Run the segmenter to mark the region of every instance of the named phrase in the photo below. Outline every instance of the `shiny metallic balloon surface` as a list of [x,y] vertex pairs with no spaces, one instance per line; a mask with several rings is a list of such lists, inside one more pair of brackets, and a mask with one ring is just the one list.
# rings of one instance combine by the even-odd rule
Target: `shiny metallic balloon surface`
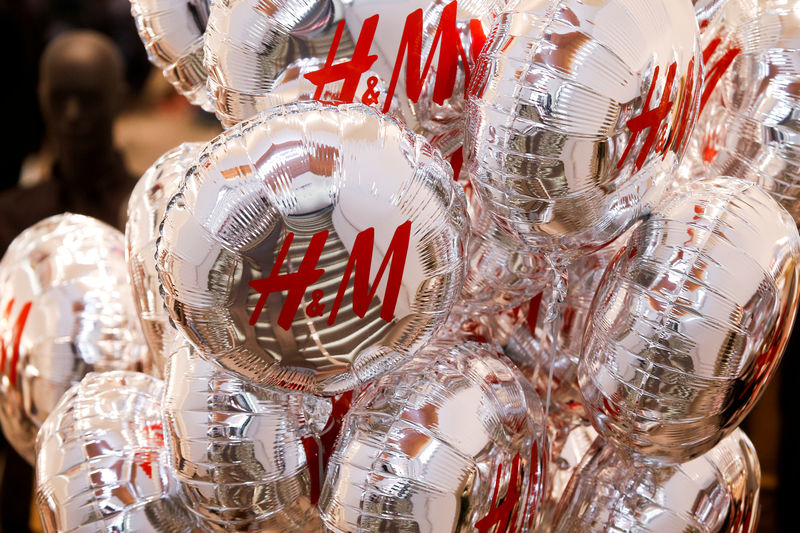
[[558,505],[570,480],[580,465],[583,458],[597,438],[597,432],[586,418],[582,405],[576,403],[569,406],[551,405],[548,414],[549,458],[543,496],[539,513],[539,518],[535,531],[539,533],[555,532],[553,520]]
[[[575,402],[582,403],[578,386],[577,371],[583,343],[585,327],[590,317],[591,304],[605,269],[621,247],[627,242],[629,231],[599,250],[575,259],[567,267],[569,281],[566,294],[561,303],[561,316],[558,323],[555,358],[551,364],[553,340],[552,323],[547,320],[547,312],[553,297],[550,287],[542,287],[520,307],[483,319],[491,331],[491,338],[531,381],[541,396],[545,397],[550,390],[551,407],[554,403],[566,408]],[[552,276],[548,273],[545,278],[548,283],[552,283]]]
[[171,325],[160,294],[160,286],[155,264],[156,243],[159,236],[159,230],[168,202],[178,190],[185,174],[199,154],[204,143],[185,143],[167,152],[151,166],[137,183],[128,201],[128,219],[125,232],[126,256],[135,301],[142,330],[153,358],[155,376],[159,377],[163,375],[166,362],[165,345],[178,333]]
[[184,502],[204,521],[208,528],[217,531],[277,531],[308,532],[321,530],[318,513],[309,500],[309,471],[301,439],[306,432],[301,395],[259,389],[198,356],[191,347],[185,345],[169,356],[164,399],[165,438],[169,449],[169,465],[180,486]]
[[561,255],[577,256],[611,241],[659,199],[666,184],[666,176],[677,167],[693,123],[702,75],[697,26],[690,0],[605,0],[600,2],[524,0],[513,3],[497,17],[480,58],[470,90],[465,167],[488,209],[498,221],[527,246],[541,253],[549,250]]
[[177,496],[177,486],[167,467],[168,456],[164,447],[161,411],[162,381],[138,372],[115,371],[104,373],[91,373],[66,393],[44,423],[37,438],[36,487],[36,500],[44,530],[48,533],[59,533],[93,531],[175,533],[197,531],[194,519]]
[[756,451],[746,435],[738,428],[708,452],[688,462],[674,465],[638,464],[624,453],[598,438],[571,479],[559,506],[551,529],[560,533],[599,533],[608,531],[694,533],[753,533],[756,529],[760,483],[760,469]]
[[742,421],[776,370],[792,328],[800,290],[800,237],[789,214],[754,183],[727,177],[701,179],[679,190],[638,227],[605,273],[593,303],[579,367],[579,382],[585,405],[602,436],[630,452],[665,461],[683,462],[708,450]]
[[796,3],[779,0],[730,0],[723,2],[716,0],[699,2],[696,6],[701,24],[701,43],[704,50],[706,77],[703,98],[704,105],[687,154],[688,179],[704,174],[733,176],[753,181],[770,193],[792,215],[796,222],[800,222],[800,103],[796,86],[800,73],[797,51],[800,47],[800,16]]
[[468,268],[458,307],[465,313],[482,315],[496,313],[504,309],[518,305],[530,298],[530,294],[538,293],[551,281],[545,258],[537,254],[521,250],[516,242],[497,227],[492,218],[482,212],[477,220],[473,220],[470,235],[468,258]]
[[203,65],[203,37],[208,19],[211,0],[130,0],[132,13],[141,39],[146,49],[151,63],[162,70],[164,76],[175,88],[177,92],[183,95],[192,103],[200,106],[207,111],[213,111],[213,103],[210,99],[206,85],[207,73]]
[[[261,0],[226,0],[212,3],[207,33],[205,39],[205,68],[209,72],[208,86],[216,104],[216,113],[225,126],[230,126],[278,104],[289,103],[295,99],[291,94],[273,94],[276,80],[284,75],[286,69],[296,68],[298,60],[325,60],[333,43],[338,23],[342,18],[340,3],[329,0],[291,0],[284,2],[265,2]],[[354,44],[348,31],[343,31],[334,58],[346,57],[352,53]],[[308,87],[303,83],[298,96]]]
[[134,303],[127,280],[123,235],[117,230],[95,219],[73,214],[62,214],[43,220],[20,234],[9,247],[0,265],[0,422],[7,439],[23,457],[33,464],[33,449],[37,430],[65,391],[89,372],[115,370],[150,370],[149,356],[138,325]]
[[[209,73],[208,86],[216,102],[216,112],[223,124],[229,126],[276,105],[308,99],[372,105],[401,119],[409,128],[430,138],[445,135],[442,148],[449,150],[461,143],[465,108],[465,85],[492,19],[506,0],[453,2],[437,0],[389,1],[363,0],[293,0],[281,3],[252,0],[227,0],[212,4],[205,44],[205,65]],[[306,71],[289,86],[282,82],[298,69]]]
[[167,210],[158,247],[157,265],[167,308],[177,327],[202,354],[257,385],[266,385],[330,396],[352,389],[391,370],[421,349],[443,321],[459,294],[464,277],[467,222],[463,192],[454,184],[448,167],[421,137],[363,105],[332,107],[314,102],[280,107],[232,129],[210,143]]
[[405,367],[382,378],[363,391],[344,420],[343,429],[330,464],[319,507],[327,528],[333,532],[410,531],[427,532],[458,531],[531,531],[541,496],[547,447],[541,401],[519,373],[485,345],[474,343],[455,344],[437,340]]

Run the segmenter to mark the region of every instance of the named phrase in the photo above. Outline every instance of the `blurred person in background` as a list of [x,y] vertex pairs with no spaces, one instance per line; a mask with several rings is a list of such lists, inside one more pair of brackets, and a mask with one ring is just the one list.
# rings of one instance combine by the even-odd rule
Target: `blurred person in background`
[[24,229],[49,216],[67,211],[92,216],[119,228],[124,227],[124,213],[128,196],[136,180],[127,170],[122,155],[114,145],[113,125],[125,99],[124,60],[111,39],[94,31],[82,30],[63,33],[50,43],[42,56],[38,94],[45,125],[50,158],[40,166],[41,177],[36,185],[26,188],[19,187],[0,193],[0,252],[4,252],[12,240]]
[[47,43],[62,33],[75,29],[91,29],[101,32],[113,40],[123,56],[126,82],[133,95],[140,92],[150,71],[146,53],[137,35],[128,0],[0,0],[0,42],[4,51],[6,82],[3,92],[4,102],[3,116],[9,129],[8,135],[4,136],[0,169],[0,191],[17,186],[21,174],[36,172],[24,163],[36,159],[29,156],[40,151],[44,130],[36,95],[39,59]]

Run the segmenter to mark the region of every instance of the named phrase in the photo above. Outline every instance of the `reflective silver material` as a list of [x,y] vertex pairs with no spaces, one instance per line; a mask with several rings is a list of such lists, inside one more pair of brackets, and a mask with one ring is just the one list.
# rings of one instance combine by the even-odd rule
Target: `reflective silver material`
[[119,231],[93,218],[64,213],[41,221],[19,235],[9,247],[0,264],[0,422],[7,440],[33,465],[34,441],[39,427],[67,389],[91,371],[126,370],[150,370],[150,361],[138,325],[135,308],[127,280],[123,236]]
[[489,315],[520,304],[524,301],[530,299],[530,294],[539,293],[552,279],[548,273],[546,260],[540,255],[520,250],[518,244],[499,228],[493,219],[485,213],[480,213],[477,220],[473,219],[470,234],[467,274],[458,306],[460,311],[471,314]]
[[151,63],[162,70],[164,76],[175,88],[177,92],[183,95],[192,103],[200,106],[207,111],[213,111],[213,103],[210,99],[206,85],[207,74],[203,65],[203,37],[208,19],[211,0],[130,0],[132,13],[141,39],[145,46]]
[[579,367],[579,381],[586,408],[602,436],[628,451],[670,462],[683,462],[707,451],[741,422],[773,375],[788,340],[796,312],[800,277],[800,237],[789,214],[755,184],[732,177],[697,180],[666,200],[634,233],[604,274],[593,303]]
[[800,95],[796,83],[800,76],[800,9],[796,3],[783,0],[728,0],[724,2],[707,0],[696,3],[702,26],[701,42],[706,56],[706,81],[703,95],[708,102],[698,121],[687,157],[690,177],[700,175],[727,175],[754,181],[767,191],[800,223]]
[[191,509],[214,531],[262,531],[309,532],[322,530],[318,514],[309,499],[310,485],[308,466],[301,439],[308,431],[304,426],[302,396],[259,389],[196,355],[191,347],[186,345],[176,350],[169,358],[164,399],[165,436],[170,452],[169,466],[180,485],[183,498]]
[[611,531],[623,531],[634,533],[668,532],[677,533],[754,533],[757,521],[760,478],[760,469],[755,449],[746,435],[738,429],[703,455],[686,463],[670,466],[638,464],[624,453],[598,439],[584,458],[579,470],[575,473],[560,503],[552,530],[561,533],[603,533]]
[[522,0],[513,4],[496,19],[470,87],[466,167],[488,210],[526,245],[541,254],[549,250],[575,256],[610,242],[659,199],[666,183],[664,176],[674,170],[684,150],[700,87],[701,63],[695,18],[690,0],[604,0],[593,2],[574,0]]
[[542,406],[533,390],[516,370],[485,346],[476,343],[452,344],[438,340],[399,370],[381,378],[360,394],[348,413],[331,462],[319,506],[325,525],[333,532],[413,531],[424,533],[483,531],[531,531],[541,496],[547,449]]
[[[501,0],[460,2],[451,8],[453,16],[442,16],[451,1],[437,0],[390,1],[378,0],[291,0],[287,2],[266,2],[258,0],[225,0],[213,3],[205,40],[205,64],[209,73],[208,86],[216,101],[217,115],[224,124],[229,126],[276,105],[308,99],[373,105],[392,114],[416,132],[431,137],[444,135],[441,148],[448,152],[460,145],[466,108],[464,95],[467,78],[493,17],[507,1]],[[304,79],[306,74],[323,69],[329,57],[332,61],[328,66],[342,65],[325,81]],[[299,69],[305,70],[295,84],[281,86],[280,81]],[[422,12],[418,27],[407,21],[416,9]],[[443,95],[439,77],[448,79],[451,68],[454,73]],[[377,27],[365,29],[364,22],[378,15]],[[407,70],[407,66],[411,56],[420,64]],[[337,37],[339,22],[345,23]],[[322,83],[322,92],[317,92],[317,83]],[[342,63],[349,64],[348,70],[344,72]],[[360,43],[361,50],[356,53],[356,43]],[[408,40],[403,44],[404,30]]]
[[[278,104],[289,103],[296,99],[291,93],[271,94],[277,82],[285,70],[295,67],[297,61],[307,59],[325,60],[332,45],[338,23],[342,18],[340,4],[332,0],[289,0],[285,1],[241,0],[222,0],[213,2],[205,40],[205,67],[209,73],[208,86],[216,104],[216,114],[225,126],[230,126]],[[337,59],[351,56],[354,46],[349,32],[344,30],[335,55]],[[308,84],[301,84],[297,96],[307,91]]]
[[[495,341],[533,383],[541,396],[546,396],[549,388],[551,404],[559,404],[564,408],[574,402],[582,402],[578,387],[577,370],[584,338],[584,331],[590,316],[591,304],[605,269],[621,247],[625,245],[631,230],[627,232],[599,250],[576,259],[567,266],[569,283],[566,294],[561,303],[561,317],[557,332],[556,351],[552,374],[550,373],[553,339],[552,325],[547,320],[547,312],[553,297],[551,289],[543,287],[518,310],[496,315],[489,323]],[[546,275],[547,282],[552,284],[552,275]]]
[[421,137],[415,136],[393,121],[362,105],[331,107],[312,102],[281,107],[235,127],[210,143],[167,210],[158,247],[157,265],[167,308],[178,329],[206,356],[257,385],[269,385],[330,396],[355,388],[406,361],[427,343],[452,306],[463,284],[466,224],[463,192],[454,184],[448,167]]
[[66,393],[44,423],[37,438],[36,499],[44,531],[48,533],[103,531],[119,533],[176,533],[198,531],[193,518],[177,497],[176,484],[167,467],[168,456],[164,447],[160,404],[163,387],[162,382],[150,376],[135,372],[116,371],[101,374],[92,372]]
[[559,532],[553,528],[554,524],[553,520],[556,509],[572,476],[580,465],[583,458],[597,438],[597,433],[586,418],[582,405],[576,403],[566,407],[550,406],[547,425],[550,448],[550,453],[543,496],[536,528],[536,533]]
[[128,204],[128,219],[125,230],[126,258],[140,323],[153,359],[154,375],[161,377],[164,371],[167,356],[164,352],[164,346],[178,334],[171,325],[160,294],[160,285],[155,265],[156,242],[159,236],[159,230],[168,202],[178,190],[185,174],[199,154],[204,143],[186,143],[167,152],[151,166],[137,183],[130,196]]

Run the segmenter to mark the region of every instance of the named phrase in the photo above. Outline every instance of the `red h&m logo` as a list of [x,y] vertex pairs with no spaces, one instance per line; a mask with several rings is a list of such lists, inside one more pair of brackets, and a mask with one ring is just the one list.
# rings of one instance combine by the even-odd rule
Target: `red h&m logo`
[[[498,466],[489,512],[475,523],[476,530],[480,533],[488,533],[492,531],[496,533],[519,533],[524,530],[529,530],[532,526],[538,504],[540,486],[538,485],[541,474],[539,470],[538,443],[534,442],[532,446],[529,466],[530,472],[525,498],[521,500],[521,489],[524,479],[524,474],[519,452],[513,458],[505,497],[498,501],[498,495],[502,479],[503,464]],[[527,529],[523,518],[528,511],[528,518]],[[514,525],[521,519],[520,528],[515,530]]]
[[[387,92],[382,109],[385,114],[389,110],[399,78],[404,57],[406,61],[406,90],[408,98],[413,102],[417,103],[437,50],[439,55],[432,100],[440,105],[453,94],[459,59],[463,65],[466,80],[465,87],[469,85],[470,71],[467,54],[462,45],[457,24],[457,2],[453,1],[444,7],[427,57],[422,67],[423,12],[421,8],[413,12],[406,19]],[[365,20],[357,40],[352,57],[347,61],[333,64],[344,29],[345,21],[339,21],[324,67],[304,75],[316,88],[314,99],[320,100],[327,84],[343,81],[337,103],[353,103],[362,76],[378,59],[378,55],[369,55],[377,28],[380,15],[374,15]],[[481,23],[476,20],[470,20],[469,26],[472,44],[469,53],[473,62],[478,55],[486,39]],[[378,79],[373,75],[367,81],[368,89],[359,97],[362,103],[372,105],[378,103],[379,93],[375,89]]]
[[[351,277],[354,277],[352,304],[354,312],[360,317],[364,317],[386,270],[389,266],[386,289],[381,308],[381,318],[388,322],[393,321],[409,247],[411,222],[407,221],[396,229],[373,283],[370,286],[370,278],[375,229],[370,227],[357,235],[336,296],[331,308],[327,323],[333,326]],[[325,230],[314,235],[296,272],[280,274],[295,234],[288,233],[269,276],[249,282],[250,287],[261,294],[248,324],[255,325],[270,294],[286,291],[286,298],[277,322],[280,327],[288,331],[304,299],[308,287],[316,283],[326,270],[316,267],[327,240],[329,231]],[[324,296],[323,290],[312,291],[312,302],[305,307],[306,315],[310,317],[322,316],[326,305],[320,301]]]
[[29,314],[32,304],[30,301],[25,303],[11,326],[11,338],[7,340],[7,335],[12,309],[16,300],[13,297],[8,303],[2,315],[2,322],[0,322],[0,374],[5,374],[9,347],[11,351],[10,361],[8,375],[11,386],[16,386],[17,380],[17,368],[20,355],[20,347],[21,339]]

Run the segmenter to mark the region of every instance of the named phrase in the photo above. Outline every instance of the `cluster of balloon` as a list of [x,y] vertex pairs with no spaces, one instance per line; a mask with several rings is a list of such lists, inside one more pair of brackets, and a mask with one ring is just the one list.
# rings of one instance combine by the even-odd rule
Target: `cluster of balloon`
[[149,357],[137,324],[136,312],[130,292],[127,288],[123,236],[119,231],[95,219],[73,214],[64,214],[48,218],[27,229],[11,243],[0,264],[0,424],[7,439],[22,457],[34,464],[34,444],[37,432],[64,392],[91,371],[128,370],[149,370]]
[[632,454],[681,463],[706,452],[736,427],[757,400],[778,365],[794,321],[800,290],[800,236],[790,215],[757,185],[733,177],[699,179],[677,191],[645,219],[606,270],[593,303],[579,367],[579,380],[586,407],[601,435]]
[[154,376],[163,377],[166,361],[166,347],[177,338],[177,332],[171,324],[160,295],[160,286],[155,265],[155,255],[160,226],[168,203],[178,190],[185,174],[203,147],[203,143],[185,143],[163,155],[146,171],[134,188],[129,199],[125,232],[126,258],[134,297],[142,330],[153,358]]
[[799,222],[800,218],[800,144],[797,140],[795,118],[800,110],[795,87],[800,73],[797,51],[800,47],[800,20],[796,3],[779,0],[698,0],[695,4],[700,25],[706,74],[701,101],[701,112],[680,177],[684,181],[704,175],[726,175],[754,181],[768,192]]
[[449,168],[427,142],[390,119],[362,105],[330,107],[312,101],[275,108],[229,130],[207,145],[164,214],[156,261],[165,304],[176,326],[202,355],[255,384],[330,396],[351,390],[404,363],[423,347],[446,318],[463,285],[467,223],[463,193],[454,183]]
[[400,370],[378,379],[357,398],[346,415],[319,505],[326,528],[337,533],[383,531],[393,528],[430,533],[441,531],[529,531],[535,521],[542,488],[547,449],[542,404],[525,377],[483,344],[439,341],[432,344]]
[[176,484],[167,467],[167,453],[164,447],[161,408],[163,383],[155,378],[138,372],[115,371],[104,373],[91,373],[66,392],[43,425],[36,441],[37,456],[36,497],[45,530],[51,532],[104,531],[127,532],[163,532],[178,533],[196,531],[194,519],[179,499]]
[[436,532],[731,531],[753,533],[758,502],[759,465],[751,443],[737,427],[775,372],[787,341],[800,295],[800,245],[794,140],[797,10],[779,0],[491,0],[388,2],[373,0],[131,0],[133,14],[151,57],[180,92],[216,114],[228,130],[206,144],[182,145],[166,154],[142,177],[131,198],[125,239],[130,283],[158,378],[132,373],[91,374],[60,398],[85,372],[144,366],[122,263],[122,238],[70,214],[23,234],[0,264],[0,400],[3,428],[23,451],[40,425],[37,450],[38,504],[48,532],[106,527],[119,531],[399,531]]

